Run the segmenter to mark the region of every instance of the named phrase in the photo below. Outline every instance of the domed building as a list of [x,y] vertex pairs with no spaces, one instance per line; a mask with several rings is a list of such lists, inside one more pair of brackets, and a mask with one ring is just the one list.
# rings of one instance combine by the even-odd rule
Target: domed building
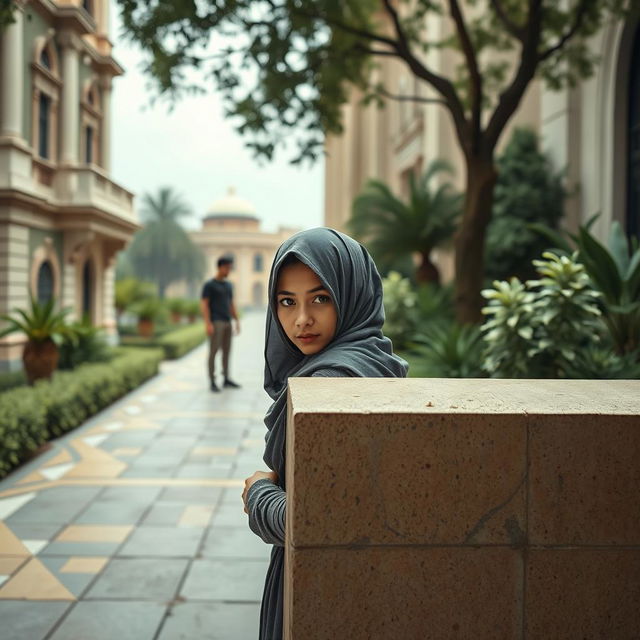
[[235,193],[235,189],[230,187],[226,195],[213,203],[204,217],[201,230],[190,233],[192,240],[202,249],[207,261],[207,278],[213,277],[217,270],[217,260],[224,255],[233,256],[234,266],[228,279],[234,285],[234,300],[237,307],[262,307],[267,305],[268,280],[270,268],[277,249],[283,241],[300,229],[281,227],[274,233],[261,231],[261,223],[252,204]]

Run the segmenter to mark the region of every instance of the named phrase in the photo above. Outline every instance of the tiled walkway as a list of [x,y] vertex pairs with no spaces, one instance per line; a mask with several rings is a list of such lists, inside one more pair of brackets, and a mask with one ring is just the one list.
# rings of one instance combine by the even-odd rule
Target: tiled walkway
[[261,386],[262,374],[263,314],[250,313],[243,320],[242,334],[233,342],[232,373],[243,389],[210,393],[205,375],[206,348],[202,346],[178,362],[164,363],[159,376],[53,444],[51,449],[0,483],[0,637],[4,640],[250,640],[257,636],[259,604],[270,549],[248,530],[240,496],[244,478],[262,464],[264,429],[262,418],[269,401]]

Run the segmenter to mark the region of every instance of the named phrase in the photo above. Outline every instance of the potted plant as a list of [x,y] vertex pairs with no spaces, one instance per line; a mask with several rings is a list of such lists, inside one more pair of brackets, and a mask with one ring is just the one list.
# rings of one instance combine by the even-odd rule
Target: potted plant
[[127,308],[139,301],[149,298],[155,297],[155,289],[153,284],[141,281],[134,278],[126,278],[115,283],[115,304],[118,320],[119,321],[121,316]]
[[174,324],[178,324],[180,323],[185,312],[185,303],[187,302],[182,299],[178,298],[172,298],[167,301],[166,305],[169,310],[171,314],[171,322]]
[[65,321],[70,309],[56,310],[54,298],[43,304],[31,297],[29,310],[25,310],[17,308],[11,311],[19,317],[3,314],[0,318],[9,325],[0,332],[0,338],[13,333],[23,333],[27,338],[22,357],[24,367],[28,382],[32,385],[38,379],[49,379],[57,367],[59,356],[58,346],[65,337],[69,337],[73,335]]
[[189,300],[185,302],[184,313],[186,314],[189,322],[191,324],[195,323],[197,318],[201,315],[200,300]]
[[153,336],[155,327],[156,320],[162,315],[163,307],[162,302],[157,298],[147,298],[136,303],[131,307],[131,311],[137,315],[138,319],[138,332],[140,336],[148,338]]

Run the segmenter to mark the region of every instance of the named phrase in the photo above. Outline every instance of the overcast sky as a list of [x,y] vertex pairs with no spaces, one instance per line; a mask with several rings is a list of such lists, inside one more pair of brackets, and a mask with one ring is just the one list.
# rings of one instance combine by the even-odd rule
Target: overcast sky
[[154,192],[164,185],[174,187],[192,207],[194,214],[186,227],[199,228],[201,219],[214,201],[226,194],[229,186],[235,187],[237,195],[251,202],[262,221],[264,230],[274,230],[280,225],[306,228],[323,225],[323,167],[320,161],[313,167],[292,168],[284,155],[261,168],[244,147],[243,141],[230,122],[224,120],[221,102],[213,92],[206,96],[185,98],[170,114],[165,104],[157,103],[151,108],[145,78],[138,69],[143,56],[120,38],[120,24],[116,4],[111,2],[111,39],[114,44],[114,58],[125,68],[125,75],[114,79],[112,105],[112,161],[111,174],[114,180],[140,197],[145,192]]

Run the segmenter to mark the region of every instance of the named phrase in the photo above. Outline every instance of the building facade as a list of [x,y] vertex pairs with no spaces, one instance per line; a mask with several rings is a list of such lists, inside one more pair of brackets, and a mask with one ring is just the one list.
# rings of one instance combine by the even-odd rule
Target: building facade
[[[54,297],[59,306],[72,309],[71,317],[88,316],[95,325],[104,327],[109,335],[116,336],[113,296],[115,257],[139,227],[133,211],[133,195],[109,179],[111,122],[110,103],[112,79],[124,72],[112,56],[108,34],[109,0],[18,0],[13,22],[0,30],[0,314],[28,304],[30,294],[41,302]],[[14,334],[0,341],[0,369],[19,367],[23,338]]]
[[[207,278],[213,277],[217,270],[217,260],[223,256],[231,256],[234,260],[234,265],[228,279],[234,285],[234,300],[237,308],[260,307],[266,306],[268,299],[268,282],[271,265],[278,247],[299,229],[281,227],[274,233],[262,231],[260,219],[256,215],[256,210],[251,203],[237,196],[234,189],[230,188],[226,196],[215,201],[203,219],[201,230],[190,233],[192,240],[205,254],[207,266]],[[169,295],[183,295],[183,290],[176,287],[169,291]]]
[[[503,133],[497,152],[508,142],[512,129],[517,126],[529,126],[541,134],[544,149],[552,158],[556,167],[567,171],[567,188],[572,195],[567,202],[566,213],[568,226],[574,228],[597,212],[602,213],[594,230],[601,237],[605,237],[613,220],[618,220],[631,233],[639,234],[640,180],[640,53],[638,16],[610,24],[588,43],[600,60],[595,76],[573,88],[553,93],[536,80],[530,85],[518,110]],[[406,196],[409,173],[422,171],[434,158],[446,159],[454,168],[453,184],[462,191],[465,183],[464,163],[448,112],[437,104],[387,101],[384,109],[361,105],[361,96],[355,89],[343,110],[344,131],[342,136],[329,136],[326,143],[325,218],[326,225],[343,230],[350,216],[353,200],[370,177],[387,182],[395,193]],[[429,98],[436,97],[431,89],[418,83],[403,63],[385,58],[379,64],[375,80],[384,84],[391,93]],[[449,50],[434,50],[425,57],[429,67],[451,77],[458,60]],[[448,21],[433,16],[425,26],[425,31],[437,38],[447,36]],[[441,255],[436,257],[446,277],[452,277],[452,261]]]

